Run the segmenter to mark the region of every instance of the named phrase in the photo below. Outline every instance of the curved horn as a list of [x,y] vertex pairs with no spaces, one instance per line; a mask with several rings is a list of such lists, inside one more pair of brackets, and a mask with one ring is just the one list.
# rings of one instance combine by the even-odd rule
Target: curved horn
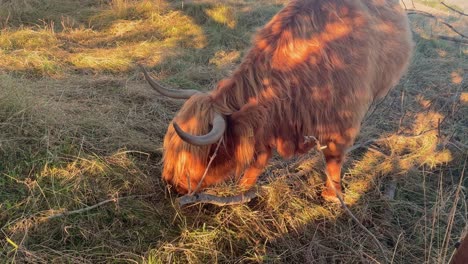
[[161,94],[168,97],[178,99],[188,99],[193,95],[200,92],[196,90],[177,90],[169,89],[164,87],[153,79],[149,75],[145,68],[141,65],[139,65],[139,66],[142,70],[144,74],[145,78],[152,88],[154,89]]
[[188,143],[199,146],[207,145],[216,143],[223,135],[225,131],[226,127],[226,122],[224,118],[220,114],[216,113],[213,122],[212,130],[208,134],[200,136],[195,136],[184,132],[174,121],[173,125],[175,130],[179,137]]

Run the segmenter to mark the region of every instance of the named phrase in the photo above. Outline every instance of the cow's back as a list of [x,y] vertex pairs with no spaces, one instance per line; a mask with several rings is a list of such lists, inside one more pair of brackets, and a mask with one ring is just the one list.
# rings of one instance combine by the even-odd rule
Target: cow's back
[[332,140],[341,142],[345,145],[351,144],[359,131],[361,122],[371,103],[386,94],[390,88],[396,84],[407,67],[412,49],[412,42],[406,15],[396,1],[374,0],[297,0],[291,2],[282,10],[262,29],[255,36],[253,46],[234,75],[214,92],[214,99],[219,102],[223,113],[236,112],[250,104],[267,109],[267,121],[263,142],[273,142],[282,156],[290,156],[296,153],[307,151],[308,147],[303,145],[303,136],[312,135],[323,141]]
[[379,99],[387,93],[389,89],[396,85],[403,74],[407,69],[411,56],[412,51],[414,44],[412,40],[408,19],[404,11],[400,6],[398,1],[361,1],[362,4],[368,8],[369,14],[373,19],[373,23],[371,24],[374,43],[372,51],[376,53],[373,57],[375,60],[370,63],[375,66],[375,72],[373,72],[373,82],[372,89],[374,93],[375,99]]

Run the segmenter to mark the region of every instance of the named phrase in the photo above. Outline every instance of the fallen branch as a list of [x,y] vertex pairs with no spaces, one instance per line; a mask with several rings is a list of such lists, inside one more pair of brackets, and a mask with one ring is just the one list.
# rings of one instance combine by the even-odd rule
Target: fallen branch
[[403,1],[405,0],[401,0],[401,1],[403,5],[405,10],[407,10],[407,7],[405,2]]
[[436,35],[435,37],[439,39],[455,42],[459,43],[468,44],[468,39],[458,38],[448,36],[440,35]]
[[143,195],[137,195],[127,196],[105,200],[93,205],[79,209],[71,211],[64,211],[64,212],[52,215],[43,218],[41,219],[48,220],[63,217],[75,214],[83,213],[104,205],[110,203],[114,203],[118,202],[122,200],[136,198],[141,198],[154,196],[157,193],[151,193],[153,194]]
[[440,2],[440,3],[449,9],[463,16],[468,16],[468,14],[462,13],[464,12],[459,11],[452,7],[448,5],[443,2]]
[[250,201],[257,196],[258,192],[257,193],[257,188],[253,188],[248,191],[235,196],[221,197],[205,193],[200,193],[192,195],[185,195],[176,199],[179,205],[182,206],[189,204],[204,203],[213,204],[218,206],[222,206],[240,204],[246,203]]
[[430,13],[418,10],[412,9],[408,9],[407,12],[408,15],[416,14],[425,16],[431,18],[444,25],[463,38],[467,38],[468,37],[457,30],[450,24],[446,22],[441,19]]

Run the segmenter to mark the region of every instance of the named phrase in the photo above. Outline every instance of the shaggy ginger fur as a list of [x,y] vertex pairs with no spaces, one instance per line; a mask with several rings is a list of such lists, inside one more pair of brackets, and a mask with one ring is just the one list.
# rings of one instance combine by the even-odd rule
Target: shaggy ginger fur
[[450,264],[464,264],[468,263],[468,233],[466,230],[465,233],[464,238],[462,238],[458,247],[451,261],[450,260]]
[[[334,184],[340,193],[341,189],[340,179],[341,165],[347,148],[352,145],[360,129],[360,124],[371,103],[383,97],[398,81],[407,68],[411,55],[413,45],[407,18],[397,1],[375,0],[297,0],[291,2],[283,9],[255,36],[252,47],[232,76],[220,82],[216,89],[207,94],[191,96],[173,120],[185,131],[194,135],[206,134],[211,129],[210,124],[215,113],[223,114],[228,123],[223,142],[202,184],[202,188],[218,183],[230,177],[239,177],[241,187],[248,188],[254,184],[266,165],[274,148],[284,158],[309,151],[314,144],[304,142],[304,136],[314,136],[328,147],[324,150],[328,172],[332,180],[322,194],[324,198],[332,200],[336,197],[330,185]],[[164,161],[163,178],[174,186],[181,194],[193,189],[200,181],[216,145],[198,147],[182,141],[170,125],[164,141]]]

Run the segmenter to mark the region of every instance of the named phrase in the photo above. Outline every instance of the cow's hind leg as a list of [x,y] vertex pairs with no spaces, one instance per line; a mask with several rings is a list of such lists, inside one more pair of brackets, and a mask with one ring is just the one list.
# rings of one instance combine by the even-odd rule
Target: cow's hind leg
[[321,196],[327,201],[334,202],[339,202],[337,195],[340,195],[342,198],[341,177],[341,170],[344,159],[344,149],[341,145],[336,144],[331,140],[323,151],[325,157],[326,165],[326,171],[327,177],[326,181],[325,188],[322,192]]

